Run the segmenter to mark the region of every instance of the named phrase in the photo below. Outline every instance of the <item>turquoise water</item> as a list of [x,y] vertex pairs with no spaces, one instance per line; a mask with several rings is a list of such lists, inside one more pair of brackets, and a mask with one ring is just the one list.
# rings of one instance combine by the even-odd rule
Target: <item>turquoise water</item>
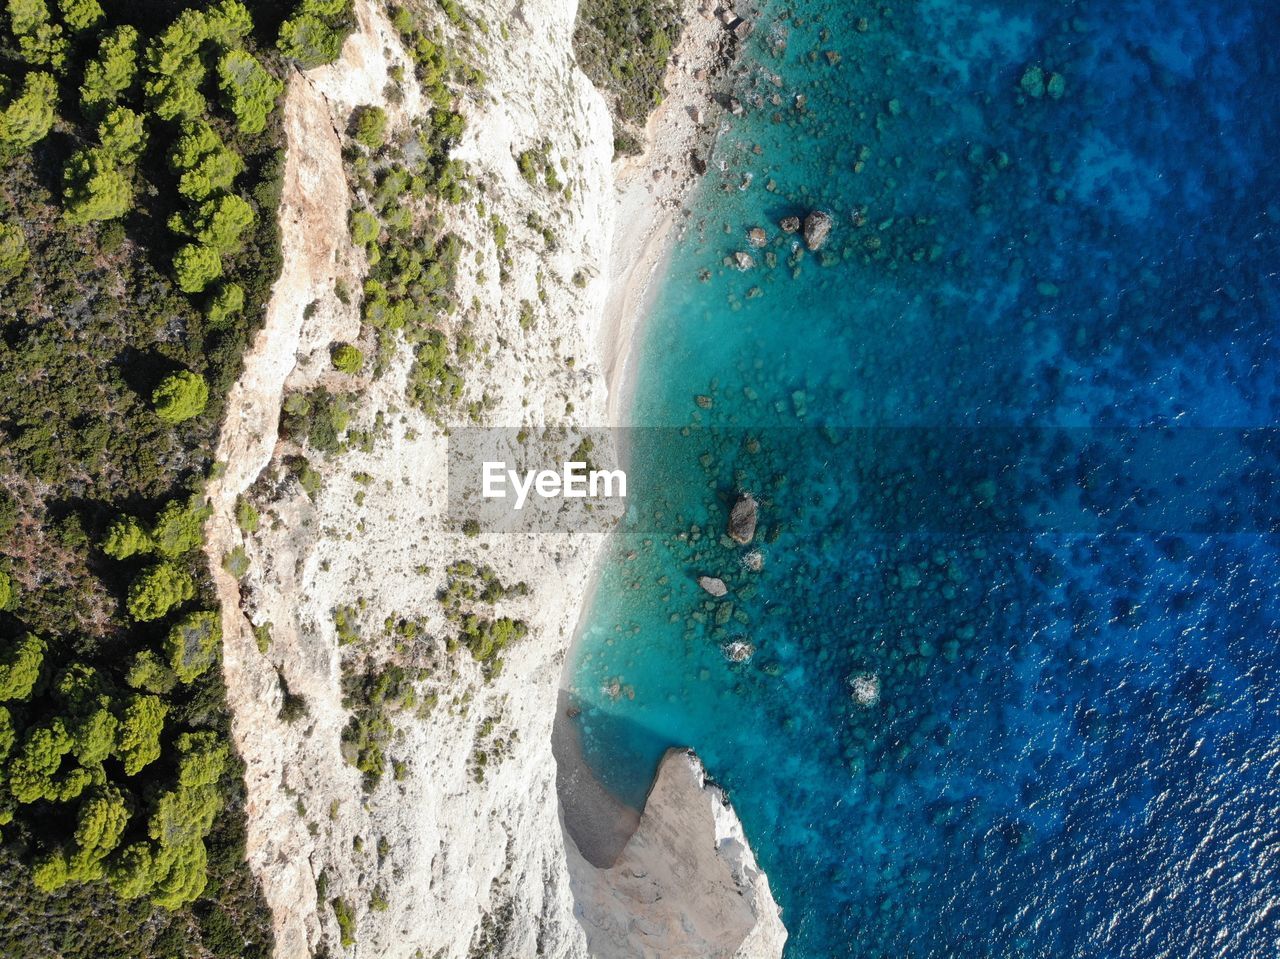
[[[1280,565],[1275,491],[1280,243],[1280,16],[1262,0],[1085,3],[926,1],[912,4],[810,3],[765,6],[738,92],[750,109],[723,138],[666,281],[644,333],[631,412],[631,502],[571,667],[587,761],[616,793],[637,805],[666,746],[692,745],[731,796],[783,909],[793,959],[838,956],[1275,956],[1280,945],[1280,707]],[[760,500],[759,572],[720,533],[739,489]],[[836,225],[823,253],[797,256],[779,218],[827,209]],[[771,238],[750,271],[724,265],[757,225]],[[866,675],[880,684],[874,706],[854,702],[850,681]],[[1062,97],[1041,95],[1029,65],[1063,77]],[[722,576],[732,592],[714,601],[695,584],[699,574]],[[721,647],[738,640],[755,647],[749,663],[729,663]]]

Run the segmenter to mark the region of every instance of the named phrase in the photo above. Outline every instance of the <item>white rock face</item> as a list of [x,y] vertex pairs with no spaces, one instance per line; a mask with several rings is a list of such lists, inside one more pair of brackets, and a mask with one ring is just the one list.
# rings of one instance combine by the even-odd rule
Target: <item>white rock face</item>
[[708,782],[703,765],[691,751],[672,749],[664,757],[646,803],[639,826],[612,869],[596,871],[583,863],[572,868],[579,917],[586,930],[590,954],[598,959],[760,959],[780,956],[787,935],[765,877],[755,861],[738,820],[720,788]]
[[[402,343],[381,379],[343,377],[328,362],[331,343],[355,340],[361,330],[357,296],[368,265],[349,239],[347,219],[352,199],[341,157],[350,111],[365,103],[385,105],[395,131],[409,124],[424,102],[399,39],[376,2],[357,0],[358,28],[337,64],[291,78],[285,104],[288,156],[280,218],[285,264],[266,317],[230,398],[218,454],[227,471],[210,486],[209,556],[224,610],[224,666],[235,743],[246,764],[248,857],[272,907],[279,959],[303,959],[317,952],[382,959],[586,957],[589,939],[575,915],[568,854],[559,821],[550,741],[559,675],[603,533],[464,535],[446,514],[447,436],[404,398],[412,350]],[[505,426],[607,423],[603,327],[615,218],[611,126],[603,100],[576,68],[571,50],[574,4],[527,0],[513,11],[495,2],[468,3],[467,11],[510,30],[505,42],[493,31],[474,55],[488,82],[461,103],[468,129],[457,151],[482,193],[442,213],[464,245],[456,288],[461,313],[441,323],[465,323],[480,348],[466,375],[465,404],[487,398],[487,423]],[[448,564],[461,558],[489,565],[505,583],[527,582],[530,595],[503,600],[498,612],[527,621],[529,634],[506,651],[502,672],[488,681],[465,650],[446,652],[444,640],[454,632],[439,603]],[[352,426],[377,431],[372,450],[311,458],[324,486],[309,497],[283,467],[278,425],[283,395],[321,385],[359,393]],[[340,748],[351,715],[343,682],[391,663],[421,671],[414,704],[391,712],[386,774],[371,793]],[[737,863],[707,895],[705,931],[755,941],[740,909],[720,910],[718,896],[768,897],[767,884],[750,858],[730,810],[684,820],[727,863]],[[571,197],[524,181],[514,157],[548,140]],[[251,490],[263,522],[248,536],[234,522],[237,497]],[[221,569],[221,558],[237,545],[247,550],[251,570],[239,584]],[[409,642],[390,635],[385,623],[418,618],[425,627]],[[505,282],[490,216],[509,226]],[[360,639],[340,646],[334,612],[341,606]],[[395,65],[408,77],[398,103],[383,101]],[[337,906],[354,916],[354,943],[342,946]],[[287,695],[306,704],[305,715],[288,722],[280,715]],[[553,249],[530,221],[531,212],[559,238]],[[253,627],[270,624],[270,645],[261,652]],[[532,329],[519,322],[523,301],[536,305]],[[626,923],[605,909],[598,929]]]

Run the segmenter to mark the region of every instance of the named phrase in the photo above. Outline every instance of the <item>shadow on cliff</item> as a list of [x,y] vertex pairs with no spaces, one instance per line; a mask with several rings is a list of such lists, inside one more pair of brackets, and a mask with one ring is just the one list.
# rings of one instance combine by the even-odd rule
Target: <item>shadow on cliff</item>
[[668,748],[679,745],[633,721],[616,715],[597,712],[590,717],[594,733],[609,742],[625,742],[640,755],[653,757],[652,766],[644,771],[644,780],[621,795],[600,780],[583,758],[579,709],[570,693],[561,689],[553,731],[553,754],[557,764],[557,789],[563,828],[585,860],[596,868],[609,868],[616,862],[638,825],[643,805],[643,798],[652,784],[662,757]]

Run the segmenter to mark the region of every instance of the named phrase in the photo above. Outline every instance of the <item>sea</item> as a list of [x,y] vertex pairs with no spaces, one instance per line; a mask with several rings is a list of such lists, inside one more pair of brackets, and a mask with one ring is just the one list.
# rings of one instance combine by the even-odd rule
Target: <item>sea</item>
[[[1280,955],[1280,387],[1280,6],[1273,0],[875,0],[766,0],[744,45],[725,126],[639,336],[624,419],[630,494],[566,672],[586,763],[614,796],[638,809],[666,748],[692,746],[733,803],[783,913],[789,959],[948,957],[1266,957]],[[757,502],[757,530],[747,546],[725,536],[730,509],[745,492]],[[830,235],[816,252],[781,224],[820,210],[830,216]],[[723,579],[728,593],[716,599],[697,584],[702,575]]]

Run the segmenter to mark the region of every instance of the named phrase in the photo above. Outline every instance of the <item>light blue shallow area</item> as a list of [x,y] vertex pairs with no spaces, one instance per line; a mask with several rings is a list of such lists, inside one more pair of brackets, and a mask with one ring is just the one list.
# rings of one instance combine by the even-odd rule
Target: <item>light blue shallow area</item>
[[[1280,244],[1280,17],[1266,0],[1086,3],[1014,2],[810,3],[763,11],[738,94],[749,109],[722,138],[690,223],[642,338],[634,397],[630,515],[611,550],[571,668],[588,762],[616,793],[638,805],[664,748],[692,745],[730,794],[785,913],[790,957],[1273,957],[1280,946],[1280,650],[1280,558],[1275,495]],[[760,500],[759,572],[743,567],[744,548],[721,542],[729,505],[740,488]],[[830,211],[835,225],[825,250],[798,257],[778,220],[814,208]],[[1063,97],[1033,96],[1035,65],[1064,79]],[[874,707],[853,702],[850,680],[875,675],[881,695]],[[695,584],[702,573],[724,577],[732,593],[714,601]],[[749,663],[730,664],[721,647],[738,639],[756,648]],[[742,272],[723,259],[748,250],[758,265]],[[750,227],[765,226],[770,246],[748,248]]]

